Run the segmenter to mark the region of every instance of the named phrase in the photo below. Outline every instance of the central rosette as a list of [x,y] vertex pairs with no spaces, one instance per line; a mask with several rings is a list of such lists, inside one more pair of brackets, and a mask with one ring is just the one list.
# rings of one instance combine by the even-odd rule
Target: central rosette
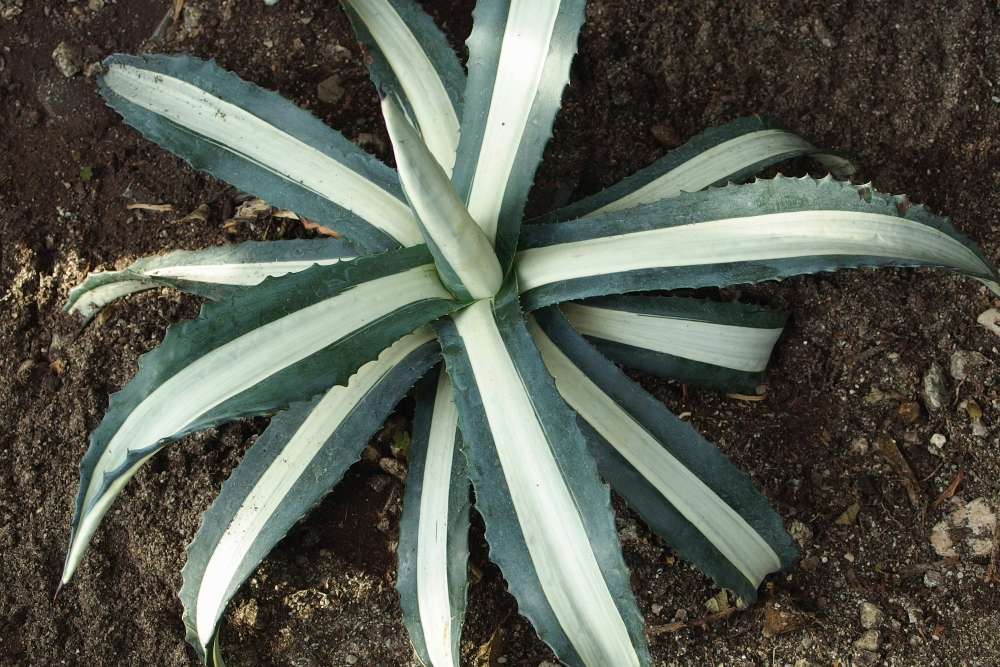
[[380,91],[382,110],[393,147],[403,191],[414,213],[421,232],[434,258],[438,273],[445,286],[460,300],[476,300],[490,298],[498,292],[503,278],[501,267],[491,242],[469,212],[444,169],[428,148],[420,135],[393,100]]

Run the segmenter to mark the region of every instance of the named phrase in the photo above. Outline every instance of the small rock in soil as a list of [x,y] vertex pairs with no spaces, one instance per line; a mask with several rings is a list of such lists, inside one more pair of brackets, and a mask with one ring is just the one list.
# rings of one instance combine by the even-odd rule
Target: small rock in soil
[[870,630],[879,627],[883,622],[884,618],[884,614],[880,608],[876,605],[868,602],[865,602],[860,605],[859,614],[860,622],[863,628]]
[[947,437],[942,434],[938,433],[934,433],[930,438],[930,445],[935,448],[938,452],[943,448],[947,441]]
[[945,584],[944,577],[940,572],[934,570],[930,570],[924,574],[923,582],[927,588],[936,588]]
[[925,406],[930,410],[940,410],[947,402],[947,390],[945,386],[943,373],[937,364],[932,364],[922,379]]
[[813,530],[804,522],[797,520],[793,520],[789,529],[789,533],[795,542],[802,548],[806,548],[813,538]]
[[1000,310],[993,308],[995,309],[990,309],[980,314],[977,319],[977,323],[983,326],[999,336],[1000,336]]
[[765,606],[765,620],[762,633],[765,637],[769,638],[795,630],[804,625],[806,621],[806,615],[787,599],[778,601],[772,598],[768,600]]
[[407,474],[407,465],[394,458],[382,458],[379,462],[380,467],[387,473],[398,479],[399,481],[404,482]]
[[674,616],[674,620],[683,622],[688,619],[688,614],[687,609],[681,608],[676,611]]
[[325,103],[334,104],[340,101],[345,92],[344,88],[340,85],[340,77],[335,74],[320,82],[317,87],[317,93],[320,100]]
[[862,457],[869,452],[869,441],[863,437],[855,438],[851,443],[851,452]]
[[860,650],[873,652],[878,650],[881,646],[881,638],[878,631],[872,629],[865,632],[862,637],[854,642],[854,647]]
[[986,358],[979,352],[960,350],[953,353],[950,359],[950,373],[953,378],[958,381],[962,381],[966,380],[971,372],[987,363]]
[[79,48],[71,45],[65,42],[61,42],[52,53],[53,60],[57,68],[65,77],[70,78],[82,71],[83,67],[82,57]]
[[665,124],[659,124],[652,126],[651,131],[653,135],[664,147],[669,149],[677,146],[682,142],[678,133],[672,126]]

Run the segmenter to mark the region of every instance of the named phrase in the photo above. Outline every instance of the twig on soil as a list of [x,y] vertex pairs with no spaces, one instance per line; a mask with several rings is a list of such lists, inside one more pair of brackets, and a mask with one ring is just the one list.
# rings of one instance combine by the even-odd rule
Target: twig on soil
[[172,205],[168,204],[158,204],[136,203],[126,205],[126,210],[133,210],[137,209],[144,210],[166,212],[172,212],[173,210]]
[[930,506],[932,510],[945,500],[951,498],[955,493],[958,487],[963,480],[964,476],[964,466],[959,469],[959,470],[954,479],[945,491],[934,501],[933,501]]

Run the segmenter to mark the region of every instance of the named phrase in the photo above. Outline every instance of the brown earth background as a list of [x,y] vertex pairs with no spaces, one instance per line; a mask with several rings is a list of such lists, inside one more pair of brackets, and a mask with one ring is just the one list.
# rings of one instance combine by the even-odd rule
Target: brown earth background
[[[0,663],[7,665],[196,665],[185,641],[178,592],[186,545],[219,487],[267,420],[247,420],[196,435],[165,449],[135,477],[112,509],[71,585],[51,604],[64,556],[81,458],[109,399],[136,370],[137,357],[159,343],[168,324],[197,315],[197,300],[165,291],[128,297],[83,331],[60,310],[70,289],[89,271],[119,269],[145,255],[247,240],[310,235],[299,226],[265,222],[222,230],[226,187],[143,139],[103,105],[91,77],[63,77],[50,56],[61,41],[80,49],[86,65],[115,52],[192,52],[290,98],[386,161],[392,159],[374,91],[340,5],[316,0],[285,0],[271,9],[256,0],[187,0],[179,19],[158,41],[149,40],[174,3],[163,0],[0,0],[0,408]],[[716,590],[618,502],[619,527],[640,608],[647,620],[654,665],[1000,665],[997,585],[987,556],[975,556],[956,528],[956,558],[946,560],[930,546],[932,528],[977,498],[996,511],[1000,468],[997,336],[975,322],[994,299],[975,281],[931,270],[856,270],[702,293],[785,308],[793,314],[769,367],[767,400],[753,403],[636,374],[645,387],[690,421],[751,475],[791,527],[796,520],[810,528],[799,566],[767,580],[757,603],[704,626],[662,631],[674,618],[702,619]],[[528,207],[533,212],[596,192],[655,160],[704,128],[755,113],[773,113],[818,146],[843,149],[858,156],[858,181],[910,197],[949,217],[996,263],[1000,262],[1000,22],[996,2],[864,1],[719,3],[598,0],[589,5],[571,80]],[[395,558],[389,550],[398,519],[399,484],[360,464],[275,550],[231,604],[221,634],[229,665],[414,665],[393,587]],[[480,664],[475,655],[500,626],[502,664],[533,665],[552,659],[508,594],[476,525],[471,559],[476,571],[462,646],[464,664]],[[425,4],[460,52],[471,25],[471,2]],[[920,505],[911,504],[898,476],[874,445],[882,432],[894,439],[919,481]],[[928,410],[920,380],[934,362],[944,369],[947,405]],[[858,607],[867,601],[882,610],[878,646],[863,643]],[[336,104],[319,101],[316,86],[336,74],[344,91]],[[375,444],[388,454],[388,435],[408,427],[405,401]],[[789,613],[782,635],[762,637],[765,615],[776,620],[776,604]],[[207,222],[174,222],[210,199],[212,215]],[[976,435],[962,400],[979,405],[986,435]],[[174,214],[125,210],[136,203],[172,203]],[[861,508],[854,526],[834,522],[854,502]],[[930,507],[962,470],[955,498]],[[948,438],[939,457],[926,449],[933,432]],[[782,164],[782,173],[802,175],[815,164]],[[966,372],[950,373],[953,358],[973,360]],[[866,402],[876,388],[898,398]]]

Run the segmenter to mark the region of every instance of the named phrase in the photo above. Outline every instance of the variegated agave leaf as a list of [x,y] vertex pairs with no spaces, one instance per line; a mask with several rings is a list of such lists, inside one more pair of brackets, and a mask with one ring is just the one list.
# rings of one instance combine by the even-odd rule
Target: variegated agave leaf
[[619,184],[521,226],[524,205],[560,102],[584,14],[582,0],[498,0],[477,5],[466,76],[444,36],[413,0],[348,0],[348,10],[379,92],[399,172],[389,169],[285,100],[191,56],[112,56],[100,84],[109,103],[148,137],[207,172],[344,233],[343,239],[250,243],[140,260],[124,271],[93,274],[73,292],[67,309],[86,320],[116,297],[162,285],[210,298],[198,320],[170,327],[162,344],[141,359],[139,373],[112,401],[84,459],[63,582],[70,578],[105,512],[128,480],[153,453],[184,435],[237,417],[278,413],[224,486],[189,549],[182,597],[189,640],[203,662],[220,666],[219,619],[240,585],[288,529],[338,481],[398,399],[417,382],[416,412],[398,550],[397,590],[416,656],[425,666],[457,667],[466,600],[470,482],[486,525],[486,540],[522,612],[565,664],[593,667],[652,664],[611,513],[609,484],[679,553],[731,590],[751,600],[767,574],[788,567],[796,553],[778,515],[724,455],[625,376],[615,363],[715,389],[751,391],[758,385],[787,316],[758,306],[662,296],[621,296],[626,292],[730,285],[858,266],[940,266],[973,277],[1000,294],[1000,277],[978,249],[944,221],[905,199],[839,181],[783,178],[715,188],[791,157],[811,156],[842,177],[854,169],[844,154],[817,149],[768,116],[742,119],[707,131]]

